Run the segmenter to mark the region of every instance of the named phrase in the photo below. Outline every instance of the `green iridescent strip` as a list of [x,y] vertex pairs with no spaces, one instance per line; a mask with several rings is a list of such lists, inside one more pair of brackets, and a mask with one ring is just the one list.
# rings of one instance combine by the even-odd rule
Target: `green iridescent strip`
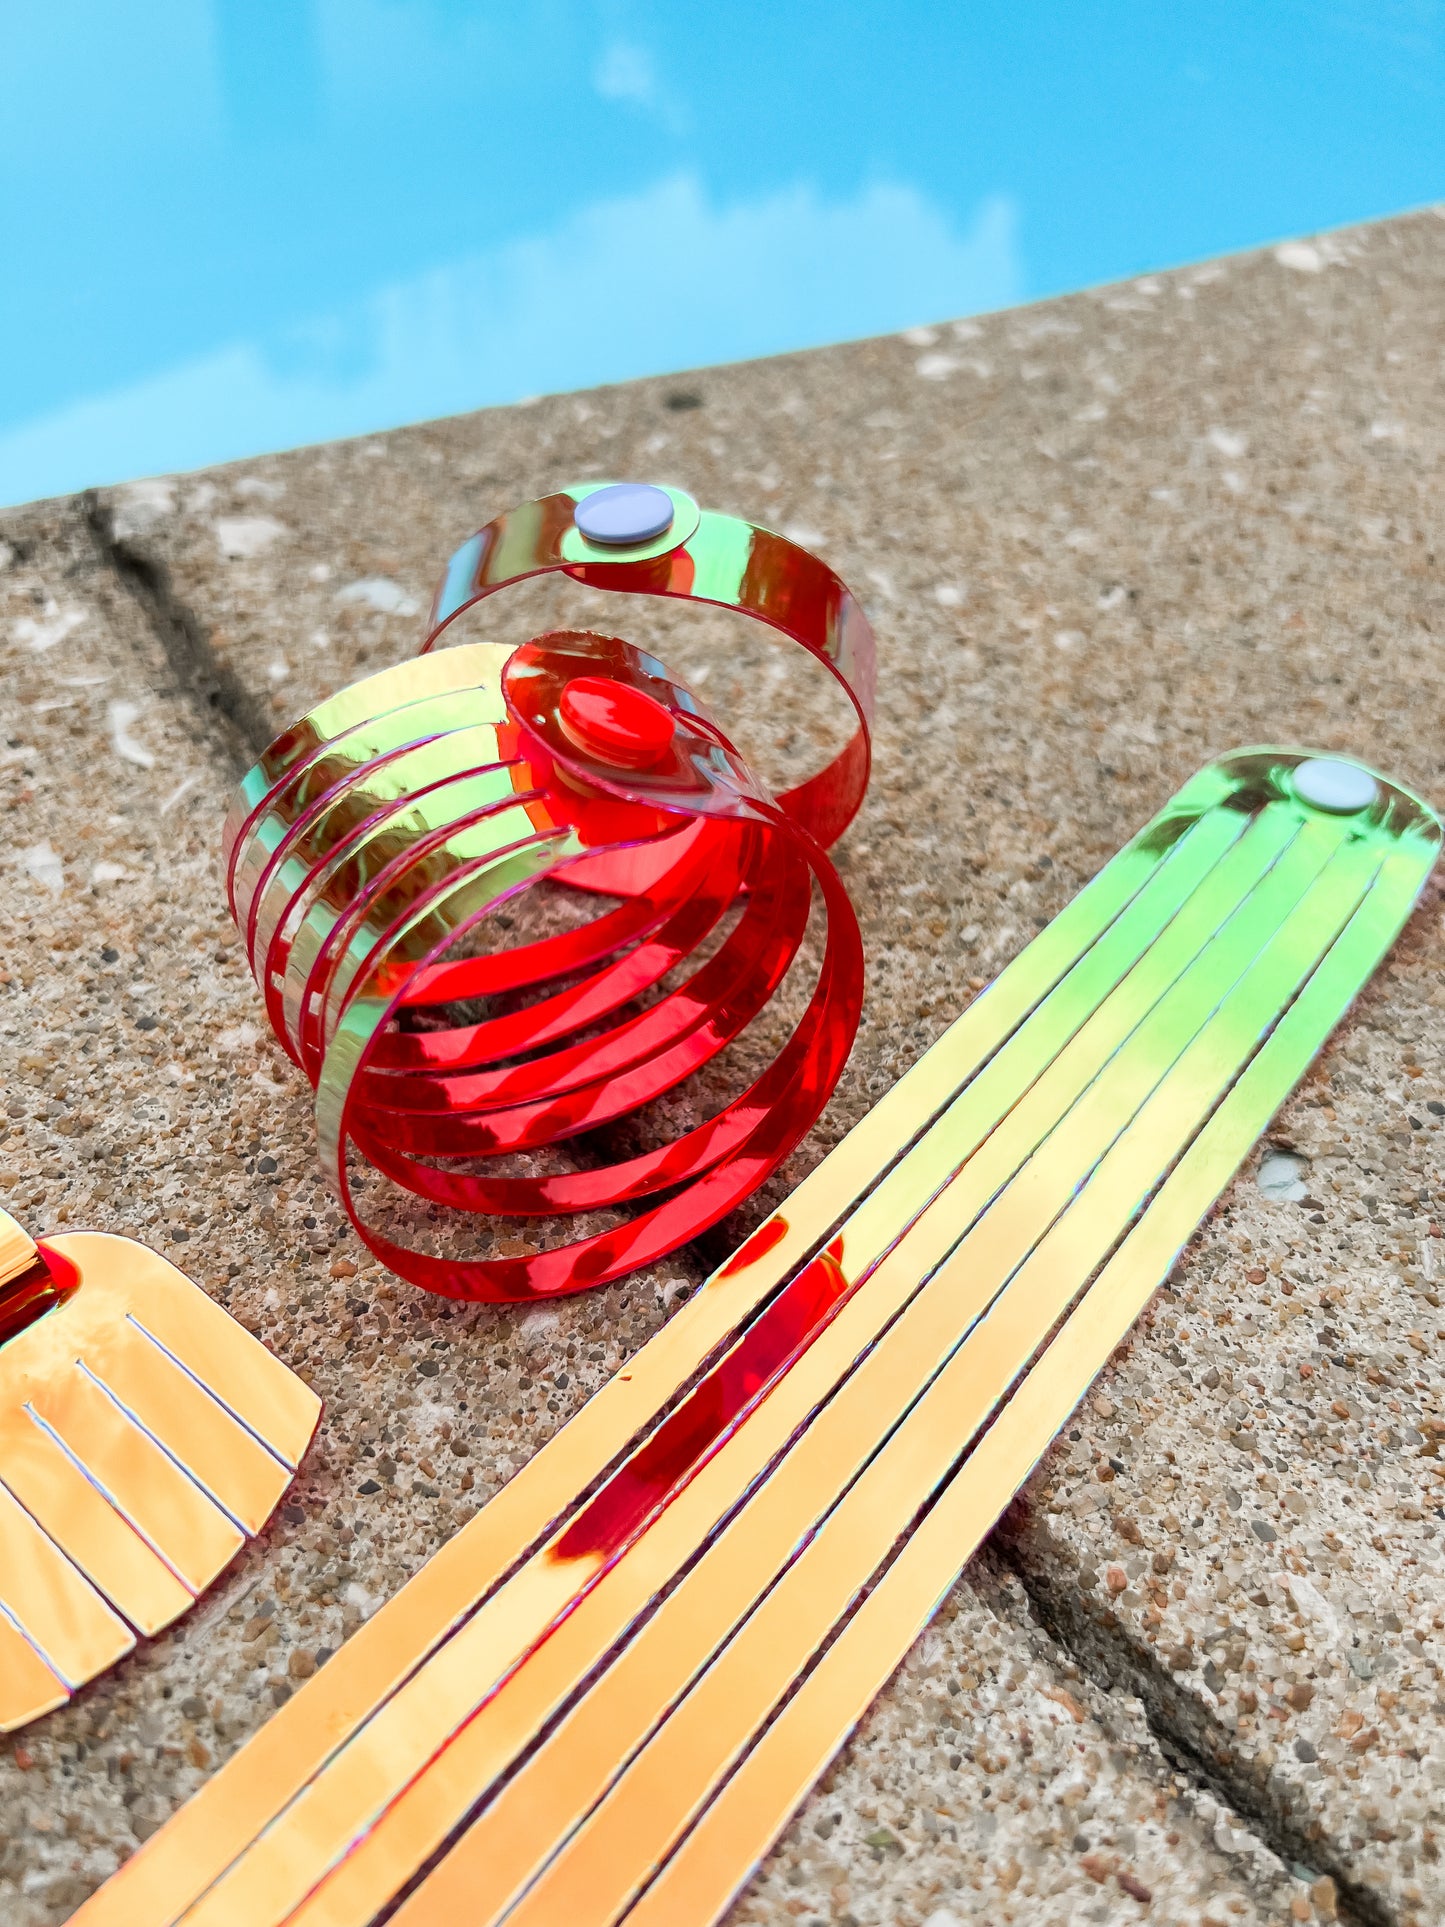
[[[347,687],[322,702],[275,742],[242,780],[237,802],[254,809],[289,772],[327,743],[364,724],[385,707],[400,715],[408,706],[434,696],[466,689],[475,679],[474,665],[444,653],[403,661]],[[496,669],[499,690],[500,667],[509,651],[501,650]]]
[[[732,1259],[356,1642],[356,1684],[329,1706],[324,1740],[292,1731],[299,1758],[264,1754],[275,1781],[235,1822],[202,1802],[149,1862],[175,1887],[165,1917],[342,1926],[374,1920],[489,1795],[491,1803],[391,1917],[406,1927],[507,1915],[513,1926],[715,1919],[914,1635],[1392,937],[1436,855],[1440,826],[1416,798],[1385,784],[1368,810],[1332,813],[1301,801],[1292,751],[1247,751],[1201,773],[1018,959]],[[839,1226],[845,1274],[858,1288],[630,1544],[545,1556],[575,1502],[655,1428],[659,1415]],[[393,950],[424,957],[436,906],[400,900],[353,939],[331,1007],[355,1018],[358,1059],[386,1008],[380,985]],[[442,882],[446,930],[497,895],[497,880],[456,871]]]

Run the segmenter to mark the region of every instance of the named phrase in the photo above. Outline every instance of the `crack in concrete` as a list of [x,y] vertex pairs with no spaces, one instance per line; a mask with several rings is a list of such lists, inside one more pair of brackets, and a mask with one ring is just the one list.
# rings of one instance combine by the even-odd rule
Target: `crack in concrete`
[[1336,1885],[1338,1919],[1349,1927],[1399,1927],[1398,1916],[1379,1893],[1360,1880],[1323,1834],[1313,1830],[1270,1789],[1269,1781],[1235,1755],[1227,1732],[1152,1654],[1144,1655],[1108,1617],[1090,1612],[1082,1596],[1046,1576],[1041,1563],[1030,1560],[1016,1527],[995,1532],[991,1541],[1021,1584],[1042,1627],[1072,1661],[1101,1691],[1125,1691],[1139,1700],[1157,1744],[1176,1769],[1242,1817],[1284,1866],[1313,1878],[1327,1873]]
[[91,490],[79,498],[84,520],[101,560],[135,601],[162,649],[182,695],[201,708],[210,724],[220,722],[230,761],[239,775],[265,750],[274,735],[261,706],[235,671],[219,659],[204,623],[177,594],[169,567],[116,531],[113,512],[100,492]]
[[[995,1533],[967,1569],[965,1579],[1001,1619],[1007,1622],[1056,1675],[1076,1685],[1080,1702],[1113,1746],[1133,1745],[1137,1768],[1208,1833],[1209,1816],[1200,1810],[1202,1795],[1212,1807],[1225,1807],[1233,1817],[1237,1811],[1217,1782],[1205,1776],[1196,1760],[1186,1758],[1162,1736],[1144,1703],[1132,1692],[1123,1695],[1084,1664],[1043,1619],[1012,1549]],[[1281,1888],[1288,1889],[1307,1870],[1283,1857],[1275,1844],[1259,1833],[1253,1835],[1259,1852],[1242,1854],[1234,1874],[1252,1889],[1267,1911],[1280,1904]],[[1142,1724],[1153,1751],[1139,1745],[1138,1723]],[[1267,1858],[1275,1863],[1272,1875],[1266,1876],[1261,1863]],[[1319,1870],[1308,1869],[1308,1878],[1317,1879]],[[1215,1853],[1226,1853],[1214,1842]]]

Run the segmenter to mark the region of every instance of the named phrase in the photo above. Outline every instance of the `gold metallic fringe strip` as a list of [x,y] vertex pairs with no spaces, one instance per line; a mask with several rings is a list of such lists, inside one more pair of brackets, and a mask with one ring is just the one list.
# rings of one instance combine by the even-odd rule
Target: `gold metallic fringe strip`
[[[1350,812],[1314,807],[1294,778],[1299,752],[1253,751],[1209,767],[1057,918],[692,1301],[76,1918],[99,1923],[363,1927],[435,1863],[393,1917],[403,1923],[704,1922],[719,1915],[904,1653],[1389,944],[1435,861],[1441,826],[1415,798],[1387,784]],[[716,1390],[779,1305],[819,1265],[833,1268],[838,1302],[793,1361],[719,1432],[660,1506],[612,1544],[593,1524],[666,1430],[668,1408],[707,1366],[694,1405]]]

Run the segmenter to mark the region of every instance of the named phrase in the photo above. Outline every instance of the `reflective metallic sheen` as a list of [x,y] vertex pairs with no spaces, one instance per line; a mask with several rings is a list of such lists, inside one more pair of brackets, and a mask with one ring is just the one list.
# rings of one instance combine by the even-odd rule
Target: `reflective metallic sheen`
[[291,1480],[320,1415],[320,1401],[300,1380],[167,1261],[128,1238],[73,1232],[37,1246],[0,1211],[0,1595],[0,1732],[19,1726],[62,1703],[81,1685],[182,1614],[270,1515]]
[[[591,1288],[652,1262],[724,1216],[763,1182],[818,1118],[848,1055],[861,1010],[862,948],[855,915],[825,850],[855,814],[867,781],[873,637],[852,595],[824,564],[783,538],[728,517],[705,514],[682,491],[596,485],[568,490],[500,516],[463,546],[446,571],[421,659],[386,670],[333,697],[282,735],[241,785],[224,834],[230,902],[275,1032],[315,1088],[320,1159],[365,1242],[391,1268],[420,1286],[462,1299],[521,1300]],[[754,615],[812,653],[849,694],[858,727],[839,757],[778,799],[767,794],[696,699],[653,658],[613,637],[554,631],[514,651],[484,642],[426,654],[459,613],[503,586],[551,570],[606,589],[718,603]],[[807,937],[817,885],[827,938],[811,1002],[772,1062],[737,1098],[672,1141],[598,1165],[595,1142],[578,1168],[515,1166],[661,1100],[719,1056],[769,1004]],[[404,1197],[493,1220],[610,1212],[608,1228],[518,1256],[439,1256],[375,1222],[353,1184],[351,1152]],[[589,921],[478,955],[501,907],[536,885]],[[583,531],[608,530],[603,553]]]
[[1370,807],[1349,816],[1304,804],[1292,779],[1300,751],[1245,750],[1206,768],[1056,918],[668,1325],[75,1918],[86,1927],[346,1927],[386,1917],[408,1927],[707,1923],[718,1918],[926,1623],[1394,938],[1439,854],[1440,822],[1416,797],[1381,778]]

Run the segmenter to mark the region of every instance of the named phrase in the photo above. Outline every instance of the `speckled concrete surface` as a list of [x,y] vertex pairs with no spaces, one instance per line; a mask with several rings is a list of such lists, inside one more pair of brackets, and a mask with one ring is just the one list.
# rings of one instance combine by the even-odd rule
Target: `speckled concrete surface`
[[[1202,759],[1239,742],[1278,739],[1355,751],[1445,802],[1439,661],[1445,220],[1433,213],[915,336],[537,403],[28,512],[7,522],[0,637],[13,660],[7,910],[5,1036],[22,1072],[1,1160],[30,1223],[68,1206],[156,1236],[184,1228],[194,1271],[319,1387],[331,1407],[292,1508],[194,1618],[3,1758],[0,1812],[52,1818],[49,1834],[2,1822],[17,1920],[53,1920],[381,1596],[664,1315],[664,1302],[725,1244],[610,1293],[523,1319],[434,1309],[365,1268],[312,1175],[305,1097],[264,1036],[208,874],[227,762],[321,693],[406,652],[444,554],[497,507],[584,474],[659,476],[815,542],[868,599],[881,637],[882,695],[875,788],[839,859],[865,923],[870,999],[853,1064],[796,1177]],[[1266,1196],[1248,1171],[1005,1523],[998,1557],[977,1567],[742,1903],[738,1918],[844,1921],[1354,1919],[1422,1925],[1445,1912],[1437,1836],[1445,1822],[1445,1588],[1439,1532],[1442,1030],[1439,886],[1271,1139],[1300,1159],[1295,1196]],[[815,755],[838,718],[737,622],[549,587],[500,599],[474,631],[505,639],[578,618],[655,647],[692,677],[770,773]],[[143,705],[124,730],[158,755],[150,771],[115,760],[111,700]],[[111,778],[135,779],[141,850],[109,819]],[[59,897],[14,861],[45,846],[66,864]],[[114,687],[64,685],[100,661]],[[90,1062],[126,1102],[87,1089]],[[89,883],[97,861],[133,874]]]
[[[0,1043],[6,1054],[0,1196],[34,1229],[91,1224],[132,1233],[165,1249],[326,1396],[320,1436],[278,1518],[187,1619],[82,1693],[74,1705],[0,1744],[0,1918],[10,1927],[58,1922],[372,1612],[662,1319],[679,1285],[701,1277],[699,1265],[676,1262],[621,1289],[522,1317],[434,1305],[374,1268],[311,1173],[309,1116],[302,1092],[264,1032],[216,889],[214,841],[237,743],[178,677],[74,504],[9,517],[0,583],[5,888],[0,898]],[[1162,1754],[1134,1697],[1097,1690],[1036,1624],[1016,1578],[982,1560],[881,1711],[779,1850],[738,1918],[889,1921],[1135,1919],[1275,1921],[1308,1886]]]
[[[280,1057],[256,1026],[253,995],[214,892],[214,841],[233,746],[224,727],[208,728],[96,548],[78,508],[11,518],[4,575],[5,885],[1,1039],[10,1058],[0,1179],[7,1202],[34,1228],[92,1223],[131,1232],[165,1248],[327,1396],[322,1433],[279,1519],[189,1619],[0,1752],[0,1917],[17,1925],[60,1920],[414,1568],[664,1315],[664,1302],[696,1266],[675,1266],[628,1289],[525,1318],[435,1308],[371,1268],[310,1173],[307,1111]],[[914,1665],[921,1675],[838,1773],[826,1813],[809,1812],[747,1910],[764,1919],[809,1895],[824,1918],[921,1919],[944,1900],[966,1917],[1048,1901],[1055,1918],[1133,1916],[1146,1890],[1187,1920],[1203,1900],[1248,1921],[1273,1918],[1299,1888],[1268,1850],[1219,1826],[1212,1804],[1166,1768],[1134,1702],[1091,1691],[992,1574],[982,1593],[970,1586]],[[935,1767],[925,1782],[914,1771],[920,1744]]]

